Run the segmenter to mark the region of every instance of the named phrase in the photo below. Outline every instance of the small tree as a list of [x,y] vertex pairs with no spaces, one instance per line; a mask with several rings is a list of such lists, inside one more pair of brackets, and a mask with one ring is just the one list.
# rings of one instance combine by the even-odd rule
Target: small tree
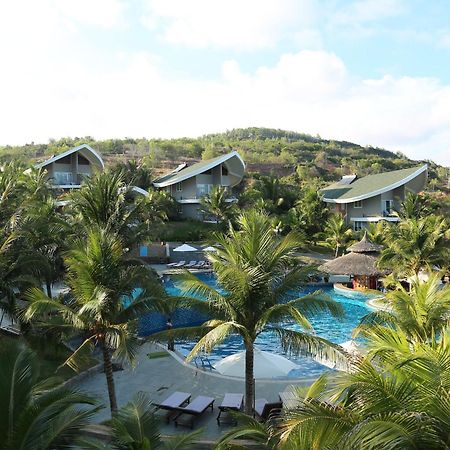
[[213,216],[217,222],[222,222],[231,219],[234,209],[234,203],[230,201],[226,188],[219,186],[214,186],[208,195],[201,198],[200,203],[202,211],[207,215]]
[[[192,274],[187,273],[183,276],[184,300],[185,304],[208,314],[212,318],[201,326],[175,329],[170,332],[175,337],[201,337],[186,359],[191,359],[201,351],[209,352],[231,334],[236,334],[241,337],[246,351],[245,368],[245,412],[251,415],[254,399],[254,343],[258,335],[266,330],[273,333],[274,339],[278,339],[285,351],[296,353],[302,351],[312,354],[320,354],[331,361],[344,357],[341,349],[325,339],[309,333],[312,329],[307,317],[321,311],[327,311],[337,317],[342,316],[342,307],[330,298],[317,293],[297,298],[296,289],[304,283],[309,268],[292,265],[292,256],[299,246],[299,242],[294,232],[280,239],[274,233],[270,219],[267,215],[250,209],[239,216],[237,229],[231,228],[228,233],[215,235],[214,239],[218,244],[218,251],[209,255],[218,281],[226,293],[220,292],[206,284]],[[307,331],[296,331],[280,327],[280,323],[289,317]],[[168,332],[161,332],[149,337],[153,340],[168,336]]]
[[138,317],[151,309],[152,299],[148,294],[148,290],[144,289],[137,299],[130,301],[134,291],[139,286],[147,288],[153,283],[149,270],[140,264],[127,260],[125,251],[119,238],[103,229],[90,229],[86,240],[80,241],[68,252],[65,258],[68,273],[66,280],[71,289],[72,298],[68,302],[60,298],[54,300],[49,298],[38,289],[29,290],[26,297],[31,302],[24,314],[25,320],[34,321],[42,325],[84,336],[82,343],[65,363],[75,370],[79,368],[80,362],[87,352],[92,352],[96,345],[102,352],[104,369],[107,383],[111,412],[117,411],[117,404],[113,374],[112,356],[133,363],[137,349],[136,325]]
[[330,216],[330,218],[328,219],[324,228],[324,233],[325,237],[324,244],[331,248],[335,251],[335,257],[337,257],[340,249],[348,242],[352,235],[352,230],[347,226],[343,217],[341,214],[337,213]]

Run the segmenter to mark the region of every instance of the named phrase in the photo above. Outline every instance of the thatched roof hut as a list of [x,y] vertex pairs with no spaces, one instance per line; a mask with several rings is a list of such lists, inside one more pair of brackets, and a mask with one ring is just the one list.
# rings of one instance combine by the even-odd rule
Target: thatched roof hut
[[319,270],[334,275],[347,275],[351,276],[355,275],[374,276],[380,276],[384,274],[384,272],[376,267],[377,257],[378,256],[352,252],[325,263],[319,267]]
[[367,233],[365,230],[363,238],[359,242],[354,244],[347,249],[348,252],[361,253],[376,253],[380,252],[383,248],[383,246],[381,245],[375,244],[368,240]]
[[385,274],[385,271],[378,269],[377,264],[378,256],[383,247],[377,244],[370,242],[367,237],[367,233],[365,233],[361,241],[348,248],[349,253],[335,259],[327,262],[320,266],[318,270],[335,275],[344,275],[353,276],[357,282],[358,287],[367,287],[374,288],[376,285],[376,278]]

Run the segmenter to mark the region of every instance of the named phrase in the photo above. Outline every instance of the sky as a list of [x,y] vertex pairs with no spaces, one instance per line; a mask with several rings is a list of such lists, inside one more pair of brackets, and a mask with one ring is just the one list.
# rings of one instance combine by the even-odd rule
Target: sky
[[47,142],[49,138],[92,136],[98,139],[133,137],[164,138],[200,135],[251,126],[278,128],[400,151],[414,159],[430,159],[450,167],[450,3],[445,0],[15,0],[0,2],[0,145]]

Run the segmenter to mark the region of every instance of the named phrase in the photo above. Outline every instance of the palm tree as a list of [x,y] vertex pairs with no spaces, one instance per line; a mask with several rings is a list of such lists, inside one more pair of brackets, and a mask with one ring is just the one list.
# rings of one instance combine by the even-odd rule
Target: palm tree
[[430,274],[428,281],[421,282],[416,278],[412,280],[411,288],[409,292],[400,282],[396,281],[393,290],[388,291],[385,297],[387,310],[378,310],[370,313],[361,319],[361,325],[355,329],[355,335],[361,332],[370,335],[372,330],[380,326],[397,327],[404,332],[410,341],[428,342],[440,330],[448,324],[450,307],[450,285],[441,286],[441,273]]
[[420,197],[418,194],[408,193],[405,199],[401,204],[401,207],[397,214],[400,218],[404,220],[411,219],[418,219],[422,217],[424,212],[424,206]]
[[226,188],[219,186],[214,186],[207,196],[202,197],[200,201],[201,208],[203,212],[207,215],[212,215],[217,222],[222,222],[230,219],[232,215],[234,207],[233,203],[229,201],[228,194]]
[[37,357],[32,351],[14,341],[6,346],[2,341],[0,373],[0,434],[1,438],[0,449],[5,450],[27,449],[40,450],[66,449],[76,445],[80,432],[91,423],[92,418],[99,407],[93,407],[96,403],[92,397],[76,391],[60,386],[60,381],[53,379],[41,380]]
[[369,222],[366,229],[368,239],[374,244],[383,245],[385,244],[387,235],[388,235],[390,223],[383,220],[376,222]]
[[401,221],[396,227],[390,227],[387,238],[387,246],[382,252],[379,261],[379,266],[383,268],[391,268],[395,274],[407,275],[416,274],[423,268],[435,266],[443,268],[448,266],[450,259],[450,241],[448,238],[448,225],[446,219],[436,216],[429,216],[418,219],[410,219]]
[[83,227],[88,228],[94,226],[104,228],[120,236],[124,246],[130,248],[135,244],[144,241],[150,230],[149,225],[143,217],[143,201],[129,201],[132,186],[124,182],[123,174],[119,171],[110,173],[106,171],[93,176],[78,190],[71,195],[73,209]]
[[[393,330],[391,335],[385,335],[386,342],[392,342],[391,352],[383,350],[355,364],[351,373],[339,373],[330,384],[327,376],[323,376],[314,383],[306,394],[297,391],[297,405],[287,410],[267,427],[247,420],[235,433],[231,432],[223,438],[223,445],[233,438],[240,437],[260,443],[262,438],[271,443],[270,447],[259,446],[255,448],[267,448],[283,450],[328,450],[346,448],[365,450],[386,449],[448,449],[450,441],[450,362],[450,335],[448,329],[442,331],[440,338],[410,346],[404,344],[405,336],[401,330]],[[234,447],[222,446],[220,442],[218,449]],[[376,364],[372,364],[371,358],[377,360]],[[240,450],[246,447],[237,445]]]
[[326,237],[324,243],[329,247],[335,249],[335,259],[338,255],[339,249],[345,245],[352,236],[352,230],[347,226],[343,217],[341,214],[332,214],[328,219],[325,226],[324,230],[324,234]]
[[[260,212],[250,210],[241,214],[238,219],[239,229],[230,228],[228,234],[218,234],[213,238],[218,244],[218,251],[209,255],[218,281],[227,294],[224,294],[204,283],[192,274],[186,273],[183,277],[184,295],[192,297],[184,299],[187,305],[208,313],[211,319],[199,327],[194,327],[171,330],[174,337],[191,336],[202,336],[187,357],[188,361],[201,351],[209,352],[229,335],[234,333],[240,335],[243,341],[246,353],[245,374],[245,412],[251,414],[254,401],[254,343],[258,335],[266,330],[273,333],[274,339],[278,339],[285,351],[293,353],[303,350],[312,353],[319,353],[333,361],[342,356],[342,352],[335,346],[326,340],[303,331],[293,331],[280,326],[281,321],[289,318],[309,332],[312,328],[308,317],[320,311],[327,311],[337,317],[342,315],[341,305],[318,293],[298,298],[295,291],[304,283],[308,269],[291,265],[293,254],[300,244],[296,235],[291,233],[279,240],[273,232],[270,217]],[[155,339],[168,334],[164,332],[149,337]]]
[[[70,286],[73,298],[65,303],[61,298],[52,300],[38,289],[29,290],[26,297],[31,302],[23,317],[29,321],[43,320],[42,325],[75,332],[84,336],[83,342],[66,362],[72,369],[77,370],[82,357],[96,346],[101,348],[111,411],[117,411],[117,405],[111,356],[115,356],[119,360],[134,361],[137,349],[136,324],[138,317],[150,309],[152,299],[147,294],[153,280],[150,271],[141,264],[128,260],[120,239],[106,230],[93,228],[89,231],[86,240],[79,241],[66,255],[65,262],[67,269],[66,283]],[[144,288],[141,294],[134,301],[129,301],[138,286]]]
[[23,251],[27,258],[34,261],[35,263],[31,271],[41,283],[45,283],[48,297],[52,297],[52,284],[62,278],[63,271],[62,258],[62,252],[66,244],[66,237],[69,233],[69,228],[64,218],[59,212],[55,201],[50,196],[44,201],[30,204],[23,213],[23,217],[21,221],[19,233],[21,238],[25,244]]
[[[109,424],[111,430],[112,440],[111,444],[114,449],[121,450],[189,450],[193,448],[195,439],[202,433],[201,429],[191,433],[176,435],[164,441],[161,437],[159,429],[160,423],[160,419],[155,413],[155,409],[148,395],[141,392],[134,397],[134,399],[115,413]],[[104,449],[112,447],[109,446]]]

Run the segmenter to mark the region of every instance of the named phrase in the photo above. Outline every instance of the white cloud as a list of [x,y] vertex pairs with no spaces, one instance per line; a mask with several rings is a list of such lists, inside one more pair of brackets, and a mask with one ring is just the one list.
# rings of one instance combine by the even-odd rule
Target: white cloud
[[126,10],[126,3],[122,0],[53,0],[53,6],[66,18],[72,21],[92,26],[98,26],[104,28],[111,28],[123,23],[123,17]]
[[315,0],[234,0],[222,1],[200,0],[146,0],[146,12],[142,18],[143,23],[153,30],[158,29],[163,38],[169,42],[197,48],[213,47],[217,48],[228,47],[241,49],[260,49],[272,47],[283,38],[291,37],[291,33],[302,28],[314,19],[316,12]]
[[351,24],[356,25],[361,25],[400,15],[406,11],[406,5],[404,0],[358,0],[344,7],[336,9],[331,19],[335,24],[347,25]]
[[[92,63],[106,58],[101,49],[79,46],[80,27],[66,28],[67,16],[54,8],[51,0],[37,2],[24,0],[0,4],[0,56],[4,67],[0,74],[0,144],[13,144],[29,142],[45,142],[51,137],[91,135],[100,138],[134,136],[163,137],[192,136],[221,131],[235,127],[263,126],[295,130],[335,138],[400,150],[412,157],[431,158],[450,166],[450,87],[433,78],[393,77],[388,74],[379,78],[363,80],[354,77],[337,55],[324,51],[305,51],[282,54],[275,63],[249,71],[232,59],[224,62],[220,76],[216,79],[193,79],[182,75],[176,76],[163,69],[165,60],[148,52],[132,53],[121,48],[107,58],[107,64]],[[120,23],[108,18],[104,24]],[[254,42],[253,34],[246,44]]]
[[436,79],[386,76],[378,79],[364,80],[353,79],[340,59],[335,55],[322,51],[303,51],[298,53],[282,55],[275,66],[262,67],[251,73],[244,72],[235,60],[224,62],[221,79],[205,81],[167,77],[158,65],[158,59],[145,53],[118,55],[115,70],[94,71],[81,63],[69,65],[53,64],[39,77],[31,78],[22,84],[19,91],[3,87],[14,82],[14,77],[0,73],[2,105],[0,112],[0,123],[4,124],[0,136],[1,144],[45,141],[50,137],[93,135],[99,138],[134,136],[164,137],[193,136],[237,127],[264,126],[295,130],[328,137],[381,146],[394,150],[400,150],[412,157],[435,159],[439,162],[450,164],[449,138],[450,120],[450,86],[441,85]]

